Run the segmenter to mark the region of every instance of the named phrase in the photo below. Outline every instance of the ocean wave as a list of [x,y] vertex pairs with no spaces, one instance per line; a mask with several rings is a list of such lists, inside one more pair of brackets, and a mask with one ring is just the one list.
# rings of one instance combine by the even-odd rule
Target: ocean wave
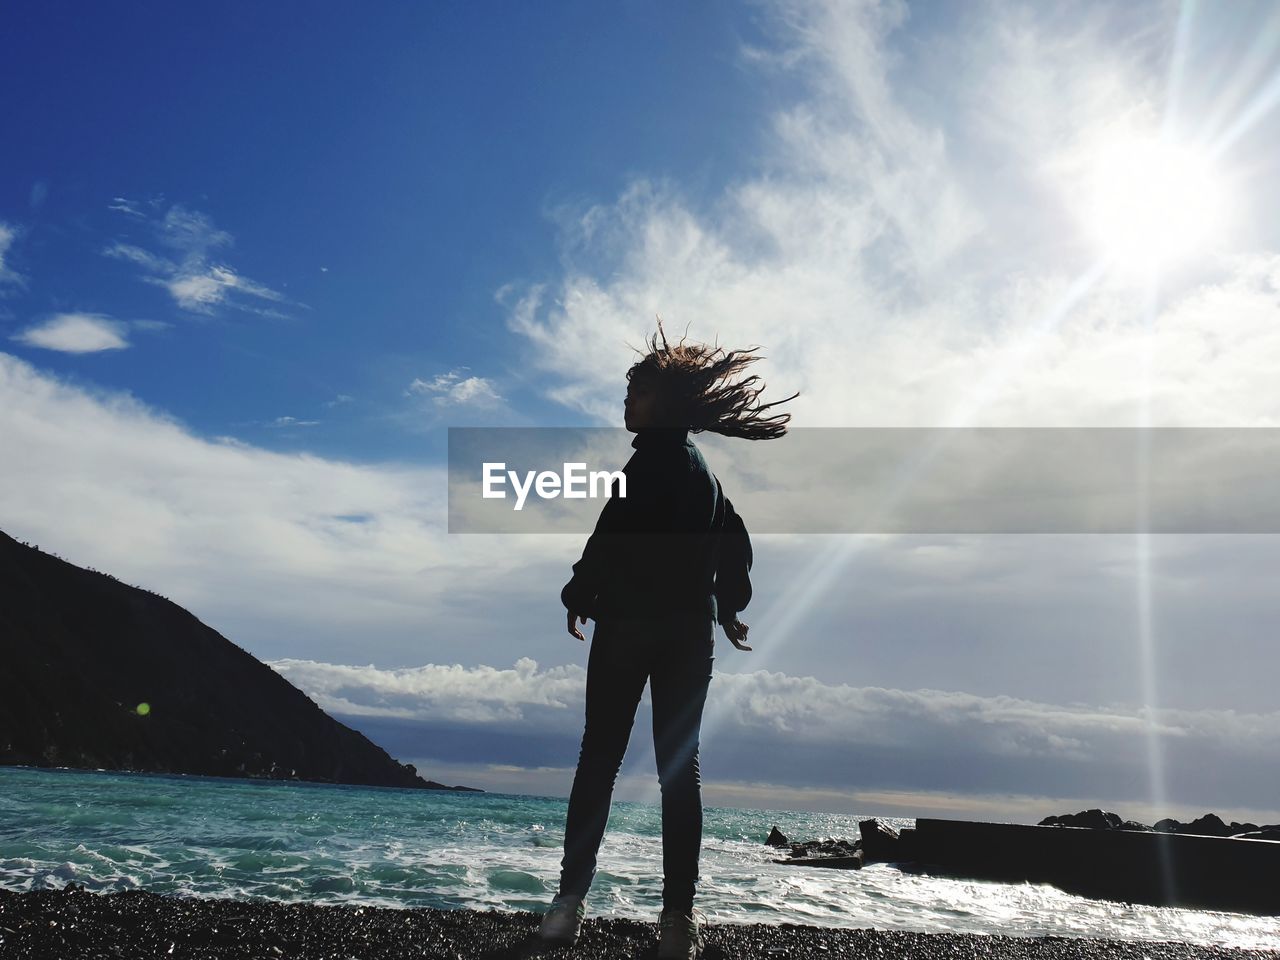
[[[542,910],[558,886],[565,800],[497,795],[383,791],[194,779],[180,783],[152,777],[0,768],[6,836],[0,843],[0,887],[13,890],[58,888],[75,881],[97,891],[142,888],[178,896],[246,897],[384,906]],[[1093,936],[1146,941],[1169,940],[1259,948],[1280,949],[1280,919],[1235,914],[1130,905],[1075,897],[1047,885],[983,883],[905,873],[883,863],[856,871],[810,871],[771,862],[777,853],[761,843],[774,822],[803,837],[856,836],[859,816],[709,808],[706,812],[698,903],[714,923],[804,923],[843,927],[1057,936]],[[593,914],[653,920],[661,906],[661,815],[656,806],[615,802],[590,899]]]

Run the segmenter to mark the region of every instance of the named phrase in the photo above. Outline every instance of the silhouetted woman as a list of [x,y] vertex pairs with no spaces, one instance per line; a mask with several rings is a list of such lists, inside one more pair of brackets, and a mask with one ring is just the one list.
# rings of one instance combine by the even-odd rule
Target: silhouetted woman
[[693,908],[703,821],[698,756],[701,719],[712,671],[715,622],[719,622],[736,648],[746,651],[748,627],[736,616],[750,601],[752,552],[748,532],[688,434],[706,431],[755,440],[784,436],[790,413],[761,417],[762,411],[799,395],[766,405],[755,402],[764,385],[755,375],[735,383],[732,379],[760,356],[699,344],[668,345],[660,320],[646,355],[629,369],[624,421],[636,451],[625,466],[626,497],[610,496],[561,596],[567,609],[569,634],[586,640],[574,621],[596,620],[587,669],[585,730],[568,808],[559,892],[541,922],[540,936],[549,943],[570,944],[578,937],[619,770],[645,683],[650,683],[655,754],[662,796],[663,892],[658,957],[696,958],[703,947],[702,913]]

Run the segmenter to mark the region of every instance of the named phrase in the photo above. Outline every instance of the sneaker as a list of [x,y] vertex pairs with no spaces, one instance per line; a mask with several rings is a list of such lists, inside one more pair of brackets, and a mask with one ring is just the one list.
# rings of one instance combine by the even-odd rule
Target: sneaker
[[581,896],[569,894],[558,894],[543,917],[539,929],[539,937],[547,943],[559,945],[573,945],[578,938],[585,914],[585,907]]
[[689,913],[672,910],[663,910],[659,920],[660,936],[657,957],[666,960],[677,958],[681,960],[694,960],[701,957],[705,944],[704,931],[706,917],[700,910],[693,908]]

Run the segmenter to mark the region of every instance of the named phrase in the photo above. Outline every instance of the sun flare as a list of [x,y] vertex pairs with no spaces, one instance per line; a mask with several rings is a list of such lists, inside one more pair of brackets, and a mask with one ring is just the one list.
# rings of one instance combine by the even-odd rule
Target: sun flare
[[1107,144],[1095,154],[1086,214],[1086,225],[1112,266],[1127,272],[1148,272],[1164,269],[1198,251],[1207,248],[1222,227],[1224,199],[1221,181],[1205,155],[1191,148],[1151,138],[1120,140]]

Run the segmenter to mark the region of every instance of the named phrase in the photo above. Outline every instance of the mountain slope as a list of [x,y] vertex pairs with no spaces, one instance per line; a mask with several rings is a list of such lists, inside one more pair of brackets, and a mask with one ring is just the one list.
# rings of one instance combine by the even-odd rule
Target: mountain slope
[[279,674],[175,604],[148,591],[123,584],[111,576],[80,568],[0,533],[0,763],[305,780],[400,787],[438,788],[356,731],[336,721]]

